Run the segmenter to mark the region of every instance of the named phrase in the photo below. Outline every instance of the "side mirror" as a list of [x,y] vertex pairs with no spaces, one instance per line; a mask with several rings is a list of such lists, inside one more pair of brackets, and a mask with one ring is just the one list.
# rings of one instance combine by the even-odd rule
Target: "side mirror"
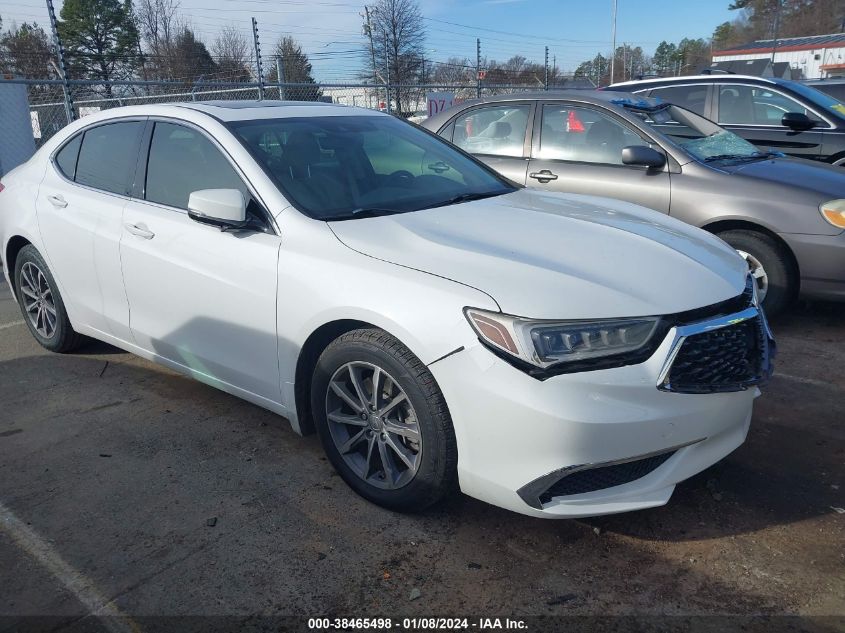
[[242,192],[236,189],[206,189],[192,192],[189,197],[188,206],[188,214],[191,219],[203,223],[221,227],[238,227],[246,222],[246,203]]
[[796,131],[803,131],[811,129],[815,126],[815,122],[810,119],[805,113],[789,112],[783,115],[781,122],[782,125]]
[[622,161],[624,165],[643,166],[652,169],[659,169],[664,167],[666,163],[666,158],[665,154],[650,147],[642,145],[636,145],[632,146],[628,146],[622,149]]

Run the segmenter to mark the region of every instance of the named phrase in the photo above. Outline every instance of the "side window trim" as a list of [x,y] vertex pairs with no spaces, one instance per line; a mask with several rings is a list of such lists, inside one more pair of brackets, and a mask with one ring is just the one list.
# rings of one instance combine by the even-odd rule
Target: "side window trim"
[[642,168],[635,166],[610,163],[600,163],[588,161],[571,160],[556,158],[545,158],[540,156],[542,121],[546,105],[582,108],[594,110],[616,122],[641,138],[641,140],[651,145],[656,145],[662,153],[667,155],[667,165],[664,171],[669,167],[671,154],[656,141],[650,138],[644,138],[642,130],[632,126],[629,122],[612,111],[595,104],[569,101],[550,100],[538,103],[535,115],[534,128],[538,132],[533,136],[530,158],[534,160],[554,161],[562,164],[580,164],[616,168],[636,169],[641,170]]
[[138,186],[133,191],[133,199],[139,203],[156,206],[164,209],[187,215],[187,210],[162,203],[145,199],[146,182],[152,139],[156,123],[167,123],[187,128],[200,134],[217,149],[243,183],[257,206],[260,220],[270,233],[278,235],[277,226],[274,219],[267,209],[267,206],[258,194],[256,189],[230,155],[214,138],[198,125],[185,120],[162,116],[150,116],[142,137],[142,143],[136,173],[136,182]]
[[832,129],[833,125],[830,120],[825,117],[812,107],[797,97],[785,93],[773,87],[734,82],[714,84],[714,93],[713,98],[715,103],[712,120],[719,125],[725,125],[747,127],[753,127],[776,128],[784,130],[789,129],[784,126],[779,124],[774,125],[758,123],[729,123],[731,122],[720,123],[718,120],[721,97],[721,91],[723,87],[736,86],[747,87],[753,89],[762,89],[776,94],[790,101],[795,102],[805,109],[811,112],[822,121],[826,124],[824,127],[818,125],[807,131],[818,130]]
[[449,142],[454,142],[454,131],[457,126],[457,122],[460,118],[465,117],[472,116],[472,113],[478,110],[491,107],[516,106],[528,106],[527,120],[525,134],[523,141],[522,156],[510,156],[498,154],[470,153],[473,156],[481,156],[497,158],[525,159],[526,160],[530,157],[530,153],[534,115],[536,106],[536,101],[494,101],[476,104],[459,112],[444,125],[439,129],[444,130],[450,126],[452,127],[450,137],[446,138]]

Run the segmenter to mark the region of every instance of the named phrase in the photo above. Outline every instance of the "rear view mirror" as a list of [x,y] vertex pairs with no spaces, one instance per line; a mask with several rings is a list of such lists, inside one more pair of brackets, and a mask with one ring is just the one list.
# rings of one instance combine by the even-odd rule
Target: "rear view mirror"
[[789,112],[784,114],[781,121],[782,125],[796,131],[801,131],[808,130],[815,126],[815,122],[810,119],[806,114],[797,112]]
[[238,227],[246,222],[246,203],[242,192],[236,189],[206,189],[192,192],[189,197],[188,206],[188,216],[197,221],[222,227]]
[[622,149],[622,161],[624,165],[643,166],[652,169],[659,169],[665,166],[666,162],[666,155],[648,146],[640,145],[628,146]]

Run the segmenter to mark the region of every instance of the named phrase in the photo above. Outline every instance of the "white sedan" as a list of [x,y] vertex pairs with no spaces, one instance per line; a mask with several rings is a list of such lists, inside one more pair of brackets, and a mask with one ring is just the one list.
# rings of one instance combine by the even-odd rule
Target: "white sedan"
[[541,517],[579,517],[666,504],[676,484],[716,462],[744,442],[758,388],[771,373],[772,339],[744,261],[721,240],[662,214],[615,200],[523,190],[434,135],[383,113],[326,104],[222,102],[118,108],[85,118],[65,128],[0,183],[0,257],[33,337],[50,351],[70,352],[90,336],[158,362],[284,416],[299,434],[316,430],[333,465],[354,490],[373,502],[398,510],[421,510],[458,487],[467,494],[514,511]]

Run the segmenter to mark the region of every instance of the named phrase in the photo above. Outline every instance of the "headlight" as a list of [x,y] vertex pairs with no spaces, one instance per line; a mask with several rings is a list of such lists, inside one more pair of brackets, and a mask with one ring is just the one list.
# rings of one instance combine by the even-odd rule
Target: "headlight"
[[570,367],[562,371],[575,371],[633,364],[644,360],[654,351],[649,344],[662,320],[658,317],[642,317],[627,319],[617,319],[558,321],[533,320],[466,307],[465,315],[481,340],[497,351],[542,370],[551,366]]
[[841,229],[845,229],[845,199],[838,199],[822,203],[819,207],[820,213],[825,220],[836,227]]

